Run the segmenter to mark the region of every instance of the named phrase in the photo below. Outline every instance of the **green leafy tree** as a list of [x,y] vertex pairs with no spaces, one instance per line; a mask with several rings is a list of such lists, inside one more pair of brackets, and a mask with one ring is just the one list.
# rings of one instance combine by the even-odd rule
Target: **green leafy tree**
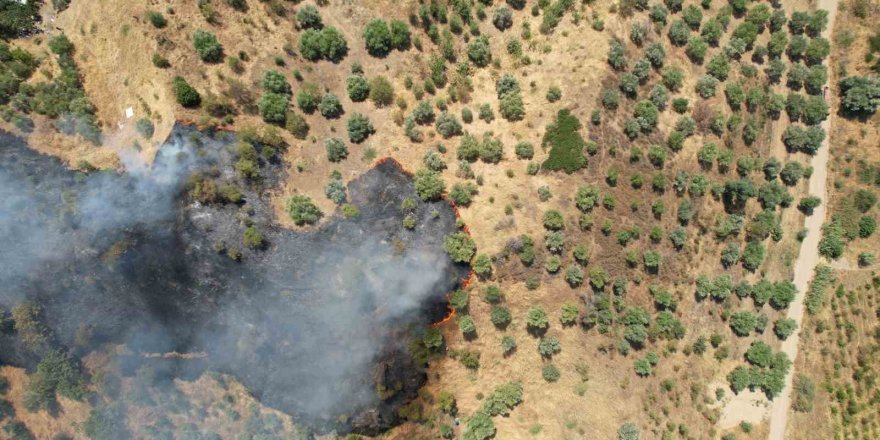
[[383,57],[387,55],[392,48],[392,38],[391,31],[386,22],[380,19],[376,19],[367,23],[364,29],[363,34],[367,51],[371,55],[375,57]]
[[391,46],[395,49],[402,51],[407,50],[411,44],[411,34],[408,26],[405,21],[397,20],[392,20],[390,26],[391,42]]
[[481,411],[476,413],[468,420],[465,432],[462,436],[462,440],[485,440],[495,435],[496,429],[490,415]]
[[357,144],[362,142],[375,132],[375,130],[372,124],[367,117],[359,113],[353,113],[351,117],[347,120],[347,130],[350,141]]
[[202,61],[212,63],[218,62],[222,60],[223,53],[223,49],[221,45],[214,34],[201,30],[197,30],[193,35],[193,43],[196,51]]
[[757,324],[757,316],[748,311],[740,311],[732,314],[729,319],[730,327],[737,336],[743,337],[747,336],[754,331]]
[[476,252],[476,246],[473,240],[466,233],[459,231],[446,236],[444,240],[444,248],[455,263],[465,263],[469,262]]
[[361,75],[353,75],[348,77],[346,82],[347,86],[347,92],[350,99],[355,102],[362,102],[368,98],[370,91],[370,86],[366,79]]
[[841,79],[838,83],[842,100],[841,105],[844,111],[851,115],[872,115],[880,106],[880,76],[874,75],[866,76],[851,76]]
[[201,103],[201,96],[185,79],[180,76],[175,76],[172,81],[172,90],[179,105],[189,108],[198,107]]
[[640,440],[640,431],[637,425],[631,422],[625,422],[618,430],[618,440]]
[[531,307],[527,314],[527,324],[530,330],[535,331],[543,331],[549,328],[549,319],[545,310],[539,306]]
[[297,195],[289,198],[287,202],[287,211],[294,223],[299,226],[316,223],[323,215],[323,214],[320,210],[308,196]]
[[454,114],[444,111],[437,118],[435,124],[435,128],[440,135],[444,138],[449,138],[454,136],[461,135],[463,131],[460,123],[457,119]]
[[261,83],[261,86],[265,91],[279,94],[292,95],[291,86],[283,74],[275,70],[267,70],[265,73]]

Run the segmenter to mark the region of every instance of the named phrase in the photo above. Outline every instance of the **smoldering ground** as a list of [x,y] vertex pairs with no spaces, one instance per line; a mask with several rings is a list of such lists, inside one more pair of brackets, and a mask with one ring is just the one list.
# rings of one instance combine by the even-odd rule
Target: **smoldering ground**
[[[444,310],[444,293],[455,288],[467,269],[453,264],[442,249],[443,237],[456,229],[454,212],[446,202],[421,203],[406,213],[400,208],[405,197],[415,197],[412,180],[392,163],[383,163],[351,182],[347,189],[348,201],[361,209],[357,218],[331,217],[315,231],[300,234],[274,225],[269,197],[282,168],[278,161],[261,159],[259,182],[242,184],[231,167],[235,156],[233,136],[221,133],[209,137],[181,125],[149,169],[126,172],[97,172],[86,175],[68,170],[55,159],[34,153],[17,139],[0,133],[0,292],[0,305],[7,310],[25,300],[41,305],[43,321],[51,331],[52,343],[81,355],[111,344],[126,344],[129,355],[118,360],[126,375],[157,361],[175,377],[191,378],[207,370],[229,373],[251,390],[261,401],[309,423],[334,425],[344,415],[355,430],[374,433],[396,422],[395,409],[413,397],[425,379],[424,371],[407,353],[403,335],[432,321]],[[236,184],[242,189],[243,203],[196,203],[186,196],[191,174],[207,172],[220,184]],[[0,362],[32,367],[40,356],[20,344],[12,327],[0,333]],[[266,238],[262,249],[248,249],[240,243],[245,225],[255,225]],[[157,359],[143,354],[173,352],[206,353],[193,359]],[[417,219],[414,231],[401,227],[407,213]],[[228,256],[233,246],[244,253],[239,263]]]

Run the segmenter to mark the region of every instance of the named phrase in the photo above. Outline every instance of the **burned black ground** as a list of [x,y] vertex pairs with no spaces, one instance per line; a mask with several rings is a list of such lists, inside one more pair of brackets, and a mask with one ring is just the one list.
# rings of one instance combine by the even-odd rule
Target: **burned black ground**
[[[284,167],[276,161],[263,161],[258,182],[242,183],[232,169],[234,135],[220,132],[206,134],[179,125],[151,167],[142,169],[130,162],[127,174],[108,171],[85,174],[68,170],[59,160],[33,152],[17,138],[0,133],[0,245],[5,249],[0,274],[0,306],[8,310],[25,300],[41,305],[43,321],[51,331],[51,344],[81,356],[112,344],[125,344],[127,354],[118,359],[123,374],[133,374],[140,368],[158,368],[167,373],[164,377],[191,379],[208,370],[234,375],[265,404],[280,409],[315,427],[375,433],[397,423],[396,408],[413,398],[425,379],[424,369],[408,355],[403,335],[411,329],[425,326],[445,311],[445,293],[455,288],[468,269],[452,263],[442,250],[443,237],[457,228],[453,209],[447,202],[421,203],[411,212],[418,219],[415,230],[403,229],[402,201],[415,195],[411,179],[393,162],[384,162],[348,184],[348,200],[361,211],[353,220],[334,213],[314,231],[302,233],[276,226],[269,200]],[[221,182],[238,182],[244,195],[242,204],[204,204],[192,201],[186,193],[189,175],[209,169]],[[33,368],[40,354],[22,345],[11,325],[0,333],[0,362]],[[262,249],[245,250],[239,262],[217,250],[240,242],[245,226],[255,225],[267,240]],[[205,353],[204,357],[156,359],[146,353]],[[381,401],[376,389],[391,390]]]

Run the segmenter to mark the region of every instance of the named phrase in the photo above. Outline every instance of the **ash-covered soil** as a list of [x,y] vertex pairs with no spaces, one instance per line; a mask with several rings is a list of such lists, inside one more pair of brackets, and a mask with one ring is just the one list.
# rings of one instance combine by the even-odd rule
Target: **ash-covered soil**
[[[0,306],[7,311],[26,300],[41,306],[41,319],[51,334],[46,346],[66,348],[79,356],[123,343],[128,354],[120,357],[123,374],[133,374],[140,368],[160,368],[166,378],[193,378],[210,369],[235,376],[265,404],[292,414],[299,420],[320,428],[377,433],[397,423],[396,409],[414,397],[426,378],[423,367],[414,362],[406,349],[406,335],[443,316],[446,296],[467,274],[467,267],[453,264],[442,248],[443,237],[457,228],[455,214],[448,202],[420,203],[411,211],[400,208],[406,197],[416,198],[412,181],[394,162],[383,162],[347,185],[348,199],[361,213],[351,220],[332,213],[312,232],[298,232],[275,226],[269,196],[284,169],[278,161],[261,159],[260,179],[242,184],[231,165],[236,155],[232,133],[205,134],[179,125],[150,168],[125,159],[127,172],[72,172],[56,159],[33,152],[21,140],[0,132],[0,282]],[[209,173],[218,184],[238,184],[244,197],[241,203],[198,203],[187,195],[192,173]],[[0,329],[0,362],[33,368],[42,350],[23,345],[13,326]],[[264,247],[250,250],[241,244],[243,230],[253,224],[265,237]],[[407,212],[418,220],[413,231],[401,226]],[[160,358],[149,353],[193,353],[197,356]],[[244,252],[239,262],[229,257],[228,249],[234,246]]]

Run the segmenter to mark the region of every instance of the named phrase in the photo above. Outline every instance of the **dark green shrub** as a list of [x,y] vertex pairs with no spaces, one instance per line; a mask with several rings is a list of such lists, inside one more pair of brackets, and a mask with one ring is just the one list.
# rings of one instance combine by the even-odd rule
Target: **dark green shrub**
[[450,256],[455,263],[468,263],[474,255],[476,251],[476,246],[472,239],[464,232],[459,231],[446,236],[444,240],[444,249]]
[[584,141],[578,132],[581,127],[579,120],[566,109],[558,111],[556,119],[547,129],[542,142],[543,146],[550,145],[549,158],[543,163],[542,167],[547,170],[556,171],[562,170],[569,174],[587,165],[587,158],[583,155]]
[[392,47],[392,38],[391,31],[384,20],[376,19],[369,22],[364,28],[363,37],[365,41],[366,48],[369,54],[375,57],[384,57],[389,53]]
[[301,29],[321,29],[323,25],[322,19],[318,10],[315,6],[309,5],[305,5],[298,10],[296,15],[297,23]]
[[840,93],[842,98],[842,107],[845,112],[852,115],[870,115],[874,113],[880,105],[880,76],[874,75],[866,76],[850,76],[840,80],[838,84],[840,89]]
[[368,98],[370,91],[370,87],[366,79],[361,75],[353,75],[348,77],[346,82],[347,86],[347,92],[350,99],[355,102],[362,102]]
[[347,130],[350,141],[357,144],[362,142],[375,132],[375,129],[367,117],[359,113],[353,113],[351,117],[347,120]]
[[175,76],[172,81],[172,90],[178,103],[182,106],[189,108],[198,107],[201,102],[201,96],[185,79],[179,76]]
[[167,25],[167,21],[163,15],[159,12],[155,11],[147,11],[145,15],[146,19],[156,28],[159,29],[163,28]]
[[223,53],[223,49],[214,34],[201,30],[197,30],[193,35],[193,41],[194,47],[200,58],[203,62],[215,63],[222,60]]
[[284,123],[288,109],[290,96],[276,93],[265,93],[261,98],[258,105],[260,113],[264,121],[275,124],[280,124]]
[[308,196],[296,195],[288,199],[287,204],[287,211],[294,223],[299,226],[315,223],[324,215]]

